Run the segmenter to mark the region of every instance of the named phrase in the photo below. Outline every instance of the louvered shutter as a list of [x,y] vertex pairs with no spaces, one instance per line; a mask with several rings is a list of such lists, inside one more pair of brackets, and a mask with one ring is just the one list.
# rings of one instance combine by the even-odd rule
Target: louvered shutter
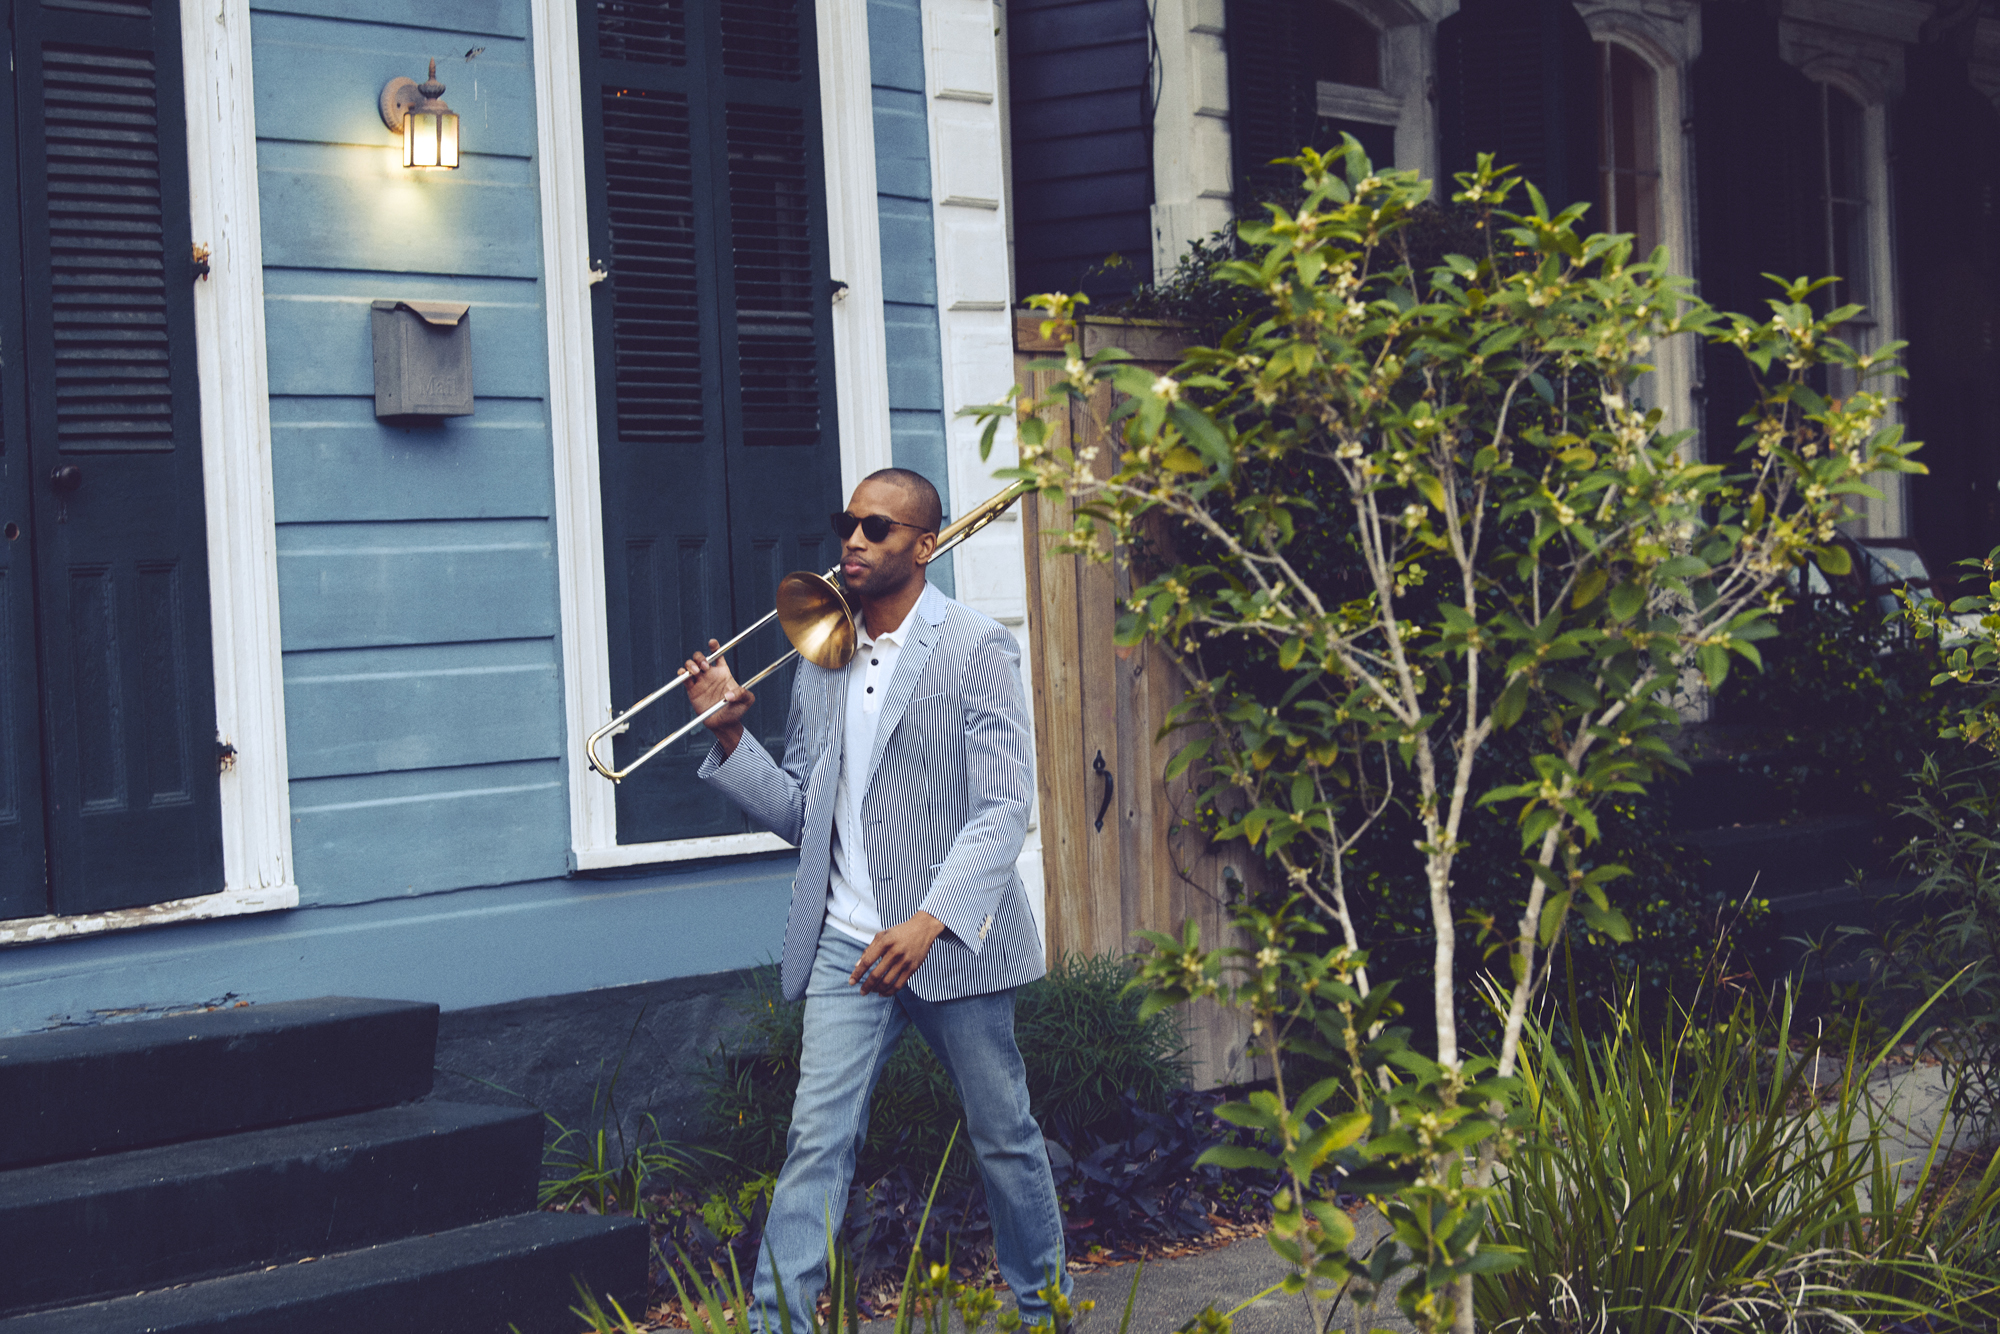
[[1270,165],[1274,159],[1296,156],[1302,146],[1315,143],[1318,127],[1316,84],[1308,64],[1304,28],[1309,19],[1307,5],[1298,0],[1229,0],[1225,14],[1230,106],[1231,147],[1236,209],[1241,217],[1263,217],[1259,202],[1297,192],[1299,176],[1294,168]]
[[[840,506],[824,191],[813,17],[809,0],[735,0],[701,6],[680,0],[579,0],[593,256],[610,274],[596,289],[595,332],[608,620],[614,699],[629,701],[670,677],[691,650],[768,611],[784,573],[831,564],[834,545],[824,516]],[[692,778],[696,760],[709,744],[704,730],[618,787],[619,840],[632,843],[743,832],[743,816]],[[774,748],[781,747],[788,678],[765,682],[748,725]],[[616,743],[622,760],[649,746],[686,715],[679,706],[656,709]],[[755,665],[787,647],[775,629],[738,652],[738,665]]]
[[[73,914],[197,895],[221,889],[220,825],[192,301],[180,27],[174,0],[16,0],[14,52],[26,374],[47,741],[47,797],[54,908]],[[60,493],[47,481],[56,468],[75,469],[76,488]]]
[[[0,523],[6,526],[0,533],[0,920],[36,916],[49,911],[43,800],[41,701],[35,638],[34,475],[28,442],[25,367],[22,358],[5,352],[23,346],[19,214],[15,208],[0,208]],[[15,108],[10,78],[0,99],[0,182],[17,181]],[[15,68],[11,27],[0,27],[1,77]]]
[[[1596,197],[1597,131],[1594,46],[1587,26],[1570,0],[1466,0],[1459,10],[1439,24],[1437,43],[1437,87],[1443,196],[1449,197],[1452,173],[1473,170],[1478,153],[1491,152],[1499,165],[1516,167],[1543,192],[1553,210]],[[1527,210],[1526,197],[1516,194],[1517,207]]]
[[1235,207],[1239,216],[1262,218],[1264,200],[1286,200],[1298,194],[1300,178],[1296,168],[1271,166],[1272,160],[1296,156],[1307,145],[1324,151],[1342,143],[1342,133],[1354,135],[1376,165],[1393,163],[1394,127],[1319,116],[1317,64],[1332,64],[1329,49],[1340,27],[1357,32],[1366,22],[1352,20],[1337,27],[1328,17],[1335,0],[1228,0],[1225,13]]
[[[1818,178],[1822,158],[1816,122],[1817,91],[1803,73],[1780,59],[1777,19],[1750,5],[1708,5],[1703,8],[1703,52],[1691,74],[1691,108],[1695,149],[1699,278],[1702,296],[1720,308],[1754,314],[1768,311],[1767,301],[1779,292],[1766,273],[1794,276],[1825,270],[1823,226],[1819,225]],[[1743,435],[1736,419],[1749,407],[1756,385],[1741,356],[1731,349],[1703,345],[1703,444],[1711,461],[1730,461]]]

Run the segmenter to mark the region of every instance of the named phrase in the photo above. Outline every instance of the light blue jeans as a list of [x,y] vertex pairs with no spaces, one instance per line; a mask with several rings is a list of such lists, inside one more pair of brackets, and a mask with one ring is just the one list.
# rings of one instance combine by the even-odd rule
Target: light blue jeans
[[[793,1331],[806,1330],[812,1304],[827,1282],[828,1229],[842,1222],[859,1147],[866,1137],[870,1098],[884,1065],[905,1029],[914,1023],[957,1087],[993,1223],[998,1266],[1026,1322],[1046,1318],[1048,1307],[1037,1291],[1057,1277],[1065,1294],[1071,1289],[1064,1265],[1063,1224],[1042,1134],[1030,1113],[1024,1066],[1014,1039],[1013,989],[937,1003],[923,1001],[906,986],[893,996],[867,994],[847,980],[865,947],[836,930],[824,927],[807,989],[801,1075],[788,1136],[787,1157],[775,1187],[754,1280],[760,1327],[768,1334],[781,1332],[776,1276],[781,1279]],[[923,1174],[937,1164],[912,1164]]]

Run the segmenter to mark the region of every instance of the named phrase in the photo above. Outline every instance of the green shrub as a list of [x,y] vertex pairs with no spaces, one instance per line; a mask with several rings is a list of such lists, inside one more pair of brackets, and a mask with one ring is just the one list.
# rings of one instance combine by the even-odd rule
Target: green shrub
[[[1133,974],[1129,962],[1116,956],[1068,955],[1047,976],[1020,989],[1016,1004],[1016,1039],[1023,1056],[1033,1111],[1048,1136],[1069,1147],[1112,1135],[1126,1114],[1121,1096],[1130,1089],[1143,1109],[1157,1112],[1186,1078],[1185,1043],[1172,1015],[1139,1016],[1140,995],[1123,990]],[[782,1165],[803,1040],[803,1003],[782,1000],[774,972],[762,972],[739,1040],[714,1055],[707,1070],[706,1140],[745,1174],[774,1172]],[[868,1135],[857,1165],[856,1182],[869,1183],[900,1163],[945,1161],[947,1187],[961,1186],[973,1176],[972,1160],[963,1144],[947,1158],[945,1148],[961,1118],[958,1098],[943,1068],[923,1041],[905,1038],[886,1065],[872,1101]]]
[[1937,749],[1948,710],[1948,696],[1930,681],[1940,665],[1933,641],[1918,641],[1904,626],[1869,603],[1819,595],[1794,601],[1777,616],[1779,634],[1762,646],[1763,670],[1733,674],[1715,694],[1715,718],[1733,727],[1743,754],[1736,763],[1762,780],[1784,820],[1839,813],[1873,816],[1887,823],[1912,790],[1908,777],[1928,751]]
[[[1615,1329],[1625,1334],[1658,1334],[1695,1328],[1798,1331],[1875,1329],[1990,1330],[2000,1315],[1994,1210],[2000,1206],[2000,1155],[1954,1180],[1934,1138],[1913,1182],[1889,1116],[1867,1092],[1885,1053],[1864,1060],[1855,1039],[1797,1057],[1789,1007],[1768,1027],[1740,1005],[1721,1026],[1649,1034],[1630,1000],[1618,1012],[1615,1036],[1562,1053],[1544,1028],[1532,1029],[1523,1064],[1525,1132],[1496,1194],[1491,1239],[1524,1252],[1525,1264],[1479,1280],[1475,1301],[1481,1328],[1547,1334]],[[1813,1072],[1831,1074],[1831,1088],[1814,1089]]]
[[1864,955],[1874,977],[1876,998],[1893,1015],[1937,995],[1929,1046],[1943,1060],[1958,1090],[1954,1109],[1989,1135],[2000,1129],[2000,758],[1961,745],[1956,764],[1929,756],[1911,777],[1915,791],[1900,810],[1917,831],[1898,853],[1899,863],[1917,882],[1900,900],[1910,908],[1908,919],[1881,932]]

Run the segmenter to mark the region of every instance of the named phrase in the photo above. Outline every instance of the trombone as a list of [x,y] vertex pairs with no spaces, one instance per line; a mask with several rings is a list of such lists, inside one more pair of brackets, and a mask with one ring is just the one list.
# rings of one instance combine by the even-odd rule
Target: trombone
[[[853,610],[837,578],[838,564],[822,574],[805,571],[792,572],[780,582],[774,609],[709,655],[718,658],[776,618],[794,649],[739,685],[748,690],[799,657],[831,671],[845,668],[854,656],[857,640]],[[724,701],[717,702],[659,741],[620,770],[598,755],[600,741],[624,730],[635,717],[690,680],[685,669],[587,737],[587,761],[595,771],[616,784],[726,706]],[[932,560],[943,555],[987,525],[1035,486],[1032,482],[1017,481],[942,529]]]

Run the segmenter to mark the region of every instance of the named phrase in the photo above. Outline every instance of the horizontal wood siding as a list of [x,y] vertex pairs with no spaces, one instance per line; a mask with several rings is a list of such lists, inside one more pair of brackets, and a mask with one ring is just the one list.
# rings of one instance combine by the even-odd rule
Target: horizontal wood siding
[[[278,0],[253,12],[280,600],[296,864],[304,904],[348,903],[564,874],[568,836],[563,770],[551,441],[546,412],[546,326],[540,288],[540,226],[527,5],[520,0],[446,0],[420,11],[379,0]],[[375,421],[369,302],[384,297],[470,302],[476,414],[436,428],[388,428]],[[421,77],[432,55],[462,125],[463,167],[447,174],[405,171],[374,97],[393,75]]]
[[[1082,289],[1094,296],[1121,295],[1151,276],[1151,150],[1148,108],[1148,13],[1144,0],[1019,0],[1008,8],[1009,71],[1017,296]],[[1106,270],[1105,263],[1114,253],[1129,263]]]

